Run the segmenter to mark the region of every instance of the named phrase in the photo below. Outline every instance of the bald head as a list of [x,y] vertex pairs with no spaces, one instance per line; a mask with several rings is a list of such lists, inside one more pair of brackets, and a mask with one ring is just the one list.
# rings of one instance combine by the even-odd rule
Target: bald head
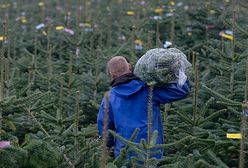
[[116,56],[112,58],[111,58],[108,63],[107,67],[110,74],[113,79],[115,79],[115,78],[125,74],[131,72],[131,66],[123,56]]

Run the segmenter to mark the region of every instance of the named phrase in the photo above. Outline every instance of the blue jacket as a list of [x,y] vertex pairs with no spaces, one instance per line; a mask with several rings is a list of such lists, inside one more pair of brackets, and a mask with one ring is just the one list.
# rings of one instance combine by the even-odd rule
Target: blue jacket
[[[109,95],[110,95],[108,119],[108,129],[114,130],[118,134],[124,138],[129,140],[131,136],[136,128],[141,128],[134,142],[139,143],[141,139],[145,139],[147,141],[148,114],[148,96],[149,88],[144,82],[134,79],[113,87],[111,88]],[[163,130],[161,117],[160,112],[160,104],[168,103],[185,98],[189,94],[190,88],[189,81],[185,81],[187,82],[181,87],[176,84],[171,84],[167,86],[161,87],[155,87],[153,91],[153,99],[152,128],[152,132],[157,129],[158,133],[157,144],[161,144],[164,142],[163,137]],[[102,101],[99,111],[97,121],[99,133],[100,137],[103,133],[104,114],[105,98]],[[121,148],[125,147],[124,143],[117,139],[110,139],[109,146],[114,145],[114,154],[116,158],[119,155]],[[162,149],[153,157],[161,158],[162,154]]]

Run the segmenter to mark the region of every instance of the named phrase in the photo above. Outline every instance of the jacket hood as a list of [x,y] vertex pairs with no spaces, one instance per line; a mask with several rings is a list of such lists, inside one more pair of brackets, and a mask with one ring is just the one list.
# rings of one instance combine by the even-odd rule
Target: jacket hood
[[138,80],[134,80],[130,81],[131,82],[121,84],[112,88],[112,93],[118,96],[125,98],[127,98],[135,94],[141,90],[145,85],[142,81]]

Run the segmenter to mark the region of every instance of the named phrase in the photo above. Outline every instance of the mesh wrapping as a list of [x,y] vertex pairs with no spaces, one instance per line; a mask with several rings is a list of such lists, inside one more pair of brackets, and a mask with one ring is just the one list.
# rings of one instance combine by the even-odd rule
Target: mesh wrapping
[[187,76],[191,76],[192,70],[192,65],[187,60],[187,58],[185,54],[179,50],[175,48],[164,49],[162,48],[156,48],[148,51],[139,59],[135,66],[134,73],[137,77],[139,77],[142,81],[146,83],[155,82],[155,85],[159,85],[171,83],[175,83],[175,82],[179,83],[186,80]]

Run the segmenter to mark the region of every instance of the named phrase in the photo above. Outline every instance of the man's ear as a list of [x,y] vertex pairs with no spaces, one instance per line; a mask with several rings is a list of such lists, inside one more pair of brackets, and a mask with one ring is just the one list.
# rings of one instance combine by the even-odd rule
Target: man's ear
[[128,64],[128,68],[132,73],[132,66],[129,62]]
[[115,79],[116,77],[116,75],[114,73],[110,72],[109,72],[112,79]]

